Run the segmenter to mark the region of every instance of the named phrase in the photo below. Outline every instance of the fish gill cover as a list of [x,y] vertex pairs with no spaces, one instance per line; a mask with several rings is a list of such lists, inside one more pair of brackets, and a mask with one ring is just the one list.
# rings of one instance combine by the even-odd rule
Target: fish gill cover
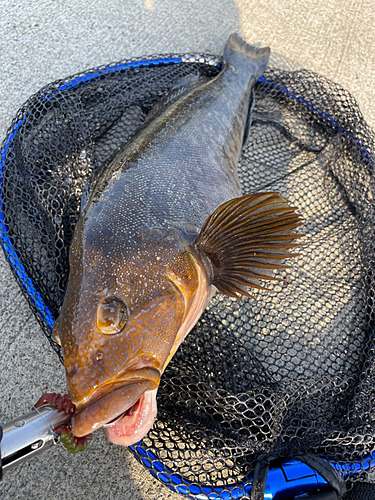
[[[298,68],[286,60],[275,57],[257,85],[250,138],[240,158],[239,173],[243,194],[267,191],[281,192],[303,214],[305,238],[300,256],[293,260],[293,269],[277,272],[282,281],[268,284],[269,291],[252,290],[255,299],[236,300],[217,293],[168,366],[159,389],[158,419],[140,447],[133,446],[134,454],[163,481],[193,496],[203,491],[204,484],[223,489],[235,498],[234,486],[245,481],[260,454],[291,457],[297,449],[331,459],[350,481],[365,480],[375,446],[375,390],[373,321],[374,317],[374,165],[373,161],[374,135],[365,123],[354,99],[341,87],[313,73]],[[63,300],[68,276],[68,251],[86,184],[94,179],[120,144],[136,130],[158,99],[177,79],[193,73],[213,78],[220,70],[220,58],[198,54],[149,57],[98,68],[49,85],[28,100],[13,121],[1,152],[1,228],[3,247],[17,279],[57,355],[61,352],[50,331]],[[352,476],[346,462],[360,462],[359,473]]]

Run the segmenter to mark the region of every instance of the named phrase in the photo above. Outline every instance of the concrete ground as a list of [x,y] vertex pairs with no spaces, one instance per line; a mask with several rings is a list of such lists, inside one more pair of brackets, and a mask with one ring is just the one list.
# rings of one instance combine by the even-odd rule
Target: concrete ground
[[[375,50],[374,3],[370,0],[281,0],[80,0],[0,0],[0,103],[0,138],[3,139],[13,116],[27,98],[47,83],[85,69],[134,56],[173,52],[198,52],[221,53],[228,35],[235,31],[241,33],[247,41],[260,42],[275,51],[339,83],[353,94],[369,124],[375,126],[375,66],[372,61]],[[170,492],[137,463],[125,449],[111,445],[99,431],[87,452],[72,457],[59,446],[8,474],[0,485],[0,496],[4,499],[66,499],[70,498],[144,500],[177,499],[181,497]],[[43,392],[66,391],[63,368],[44,337],[12,277],[2,254],[0,260],[0,373],[8,378],[34,403]],[[5,422],[28,411],[29,405],[9,383],[0,378],[0,422]]]

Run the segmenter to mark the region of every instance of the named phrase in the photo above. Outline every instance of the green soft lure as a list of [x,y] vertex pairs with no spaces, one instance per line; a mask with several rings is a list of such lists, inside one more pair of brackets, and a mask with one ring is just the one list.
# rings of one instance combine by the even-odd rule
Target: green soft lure
[[87,435],[83,437],[78,437],[74,436],[70,429],[66,425],[55,430],[56,434],[60,436],[60,441],[64,447],[69,453],[74,454],[81,452],[85,450],[89,442],[92,438],[92,434]]

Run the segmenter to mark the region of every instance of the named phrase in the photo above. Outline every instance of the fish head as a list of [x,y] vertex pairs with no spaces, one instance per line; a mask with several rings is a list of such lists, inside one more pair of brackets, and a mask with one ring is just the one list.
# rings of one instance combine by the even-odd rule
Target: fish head
[[152,426],[157,413],[156,394],[162,373],[183,339],[194,325],[207,303],[209,292],[208,280],[203,267],[190,251],[173,238],[168,238],[157,245],[140,245],[134,252],[122,251],[120,247],[98,244],[98,234],[93,240],[85,233],[82,225],[76,229],[70,252],[70,274],[65,298],[60,314],[54,326],[54,334],[61,344],[64,360],[69,395],[76,406],[76,413],[72,421],[72,431],[77,436],[83,436],[101,427],[112,442],[128,446],[142,439]]

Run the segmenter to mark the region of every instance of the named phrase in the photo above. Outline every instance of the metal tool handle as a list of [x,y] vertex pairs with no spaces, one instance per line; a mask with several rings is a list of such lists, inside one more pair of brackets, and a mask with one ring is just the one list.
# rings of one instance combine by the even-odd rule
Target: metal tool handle
[[40,408],[14,420],[2,426],[2,439],[0,429],[0,481],[3,473],[39,454],[45,450],[59,443],[59,436],[51,432],[58,427],[67,424],[71,421],[71,416],[48,405]]

